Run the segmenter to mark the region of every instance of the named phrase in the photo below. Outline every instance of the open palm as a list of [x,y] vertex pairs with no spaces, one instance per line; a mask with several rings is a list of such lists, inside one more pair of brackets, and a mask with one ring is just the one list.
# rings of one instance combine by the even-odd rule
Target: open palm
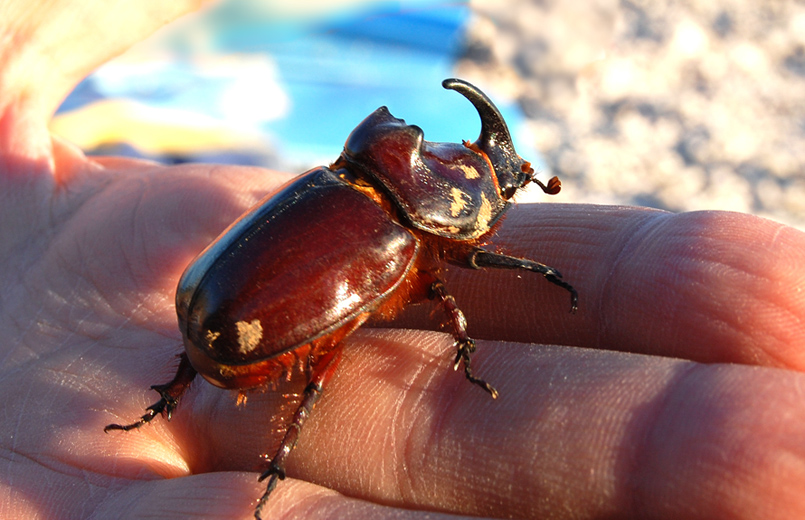
[[[805,234],[752,216],[711,212],[675,215],[649,210],[571,205],[522,206],[510,212],[495,243],[504,251],[555,265],[580,292],[579,313],[569,314],[566,293],[533,275],[453,269],[445,283],[469,318],[470,333],[479,340],[475,371],[501,391],[496,401],[451,370],[452,337],[440,332],[427,306],[407,312],[388,328],[363,328],[349,339],[342,363],[289,461],[289,479],[278,487],[265,510],[266,517],[392,517],[475,516],[532,518],[662,517],[667,518],[801,518],[805,512],[805,375]],[[45,132],[47,108],[4,105],[0,173],[0,331],[0,394],[3,398],[0,426],[0,518],[250,518],[261,492],[259,455],[275,447],[304,378],[279,385],[275,391],[253,394],[239,407],[233,394],[196,381],[170,422],[160,419],[137,431],[102,433],[106,423],[134,421],[157,396],[147,387],[169,380],[182,347],[173,304],[176,282],[187,263],[235,217],[290,177],[257,169],[199,165],[171,167],[120,159],[90,160]],[[102,58],[97,56],[74,69],[86,69]]]

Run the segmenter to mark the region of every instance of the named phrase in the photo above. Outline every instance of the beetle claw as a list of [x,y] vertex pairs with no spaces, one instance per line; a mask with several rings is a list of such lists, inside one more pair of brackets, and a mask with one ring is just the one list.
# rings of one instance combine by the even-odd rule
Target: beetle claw
[[[254,514],[255,520],[262,520],[262,510],[277,485],[278,481],[286,479],[286,473],[284,467],[284,458],[291,450],[296,443],[295,436],[287,446],[290,446],[285,450],[286,443],[289,443],[289,438],[284,439],[277,454],[271,461],[268,468],[261,475],[258,479],[258,483],[268,479],[265,491],[259,500],[255,508]],[[294,428],[291,426],[288,431],[293,430],[298,435],[299,430],[301,430],[301,426]]]
[[284,472],[281,474],[273,472],[273,468],[268,470],[260,477],[259,481],[269,478],[266,490],[259,500],[255,508],[254,517],[257,520],[263,520],[262,513],[263,508],[277,484],[278,480],[284,479]]
[[281,468],[272,464],[272,466],[261,474],[262,475],[258,478],[258,482],[261,482],[266,479],[270,477],[275,477],[280,480],[284,480],[286,478],[286,474],[283,468]]
[[494,400],[499,396],[498,390],[482,379],[475,377],[472,372],[470,355],[475,349],[475,341],[470,339],[468,342],[462,342],[458,349],[456,360],[454,368],[457,369],[459,363],[463,363],[464,367],[465,376],[467,380],[487,391]]
[[469,361],[470,354],[474,353],[476,349],[475,341],[470,338],[466,338],[468,339],[456,341],[454,345],[458,348],[454,362],[454,370],[458,370],[459,365],[465,360],[465,366]]
[[104,427],[103,431],[106,433],[113,430],[129,431],[130,430],[139,428],[149,422],[163,410],[166,404],[162,398],[161,400],[147,408],[145,414],[141,416],[138,420],[132,423],[124,425],[113,423]]
[[133,423],[125,425],[115,424],[109,424],[104,428],[104,432],[107,433],[112,430],[118,430],[127,431],[139,428],[151,421],[158,415],[163,414],[169,422],[173,412],[178,404],[178,399],[172,398],[156,386],[152,386],[153,389],[159,392],[162,397],[160,400],[146,408],[146,413]]
[[268,482],[264,493],[259,500],[255,508],[254,514],[255,520],[262,520],[262,510],[276,486],[279,480],[285,480],[285,472],[280,468],[273,465],[261,475],[258,480],[260,483],[268,477]]
[[173,412],[176,408],[181,397],[187,389],[197,373],[190,363],[185,353],[180,356],[180,362],[173,380],[168,383],[160,385],[154,385],[150,388],[159,393],[161,398],[157,402],[146,408],[146,413],[133,423],[125,425],[115,424],[109,424],[103,430],[107,433],[112,430],[118,430],[127,431],[139,428],[148,423],[162,413],[169,422]]

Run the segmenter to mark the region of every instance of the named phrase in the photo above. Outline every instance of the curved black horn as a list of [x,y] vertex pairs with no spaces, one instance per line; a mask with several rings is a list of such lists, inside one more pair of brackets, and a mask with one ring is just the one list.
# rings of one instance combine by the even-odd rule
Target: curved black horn
[[507,125],[500,112],[491,100],[479,89],[466,81],[454,78],[443,80],[442,86],[447,89],[455,90],[468,99],[478,111],[481,121],[481,132],[475,144],[488,155],[496,173],[502,194],[507,199],[511,197],[516,190],[531,180],[531,172],[523,171],[525,162],[516,152]]

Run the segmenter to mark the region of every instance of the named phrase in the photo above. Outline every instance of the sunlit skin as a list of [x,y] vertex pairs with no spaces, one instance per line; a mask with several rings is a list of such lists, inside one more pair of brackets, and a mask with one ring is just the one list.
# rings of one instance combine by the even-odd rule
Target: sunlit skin
[[[509,254],[537,259],[560,269],[581,294],[578,313],[568,314],[565,292],[528,273],[450,270],[444,280],[466,315],[478,347],[473,366],[501,392],[496,401],[452,370],[453,340],[423,306],[402,314],[388,329],[360,329],[347,340],[340,365],[288,462],[288,474],[266,506],[265,517],[336,515],[352,518],[417,518],[429,515],[548,518],[802,518],[805,514],[805,303],[805,233],[753,216],[719,212],[675,214],[638,208],[544,204],[519,206],[508,212],[494,243]],[[197,380],[170,421],[156,420],[146,428],[120,435],[103,434],[104,425],[137,417],[154,399],[147,386],[170,378],[181,343],[173,302],[178,278],[191,258],[248,207],[292,177],[255,168],[204,165],[170,167],[122,159],[88,159],[69,144],[48,134],[47,121],[66,93],[92,69],[193,5],[180,2],[11,2],[0,17],[0,241],[0,327],[0,395],[4,396],[0,426],[0,518],[249,518],[262,491],[254,456],[276,447],[303,377],[235,406],[236,395]]]

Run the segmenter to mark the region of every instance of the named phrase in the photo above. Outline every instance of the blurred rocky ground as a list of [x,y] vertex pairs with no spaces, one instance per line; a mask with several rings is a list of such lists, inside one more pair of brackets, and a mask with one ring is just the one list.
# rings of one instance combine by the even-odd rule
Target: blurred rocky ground
[[790,0],[681,0],[666,2],[655,0],[473,0],[475,16],[468,31],[464,54],[458,65],[458,75],[488,87],[496,95],[516,99],[524,109],[536,148],[542,151],[551,171],[564,181],[562,201],[645,205],[675,211],[717,209],[750,212],[805,229],[805,2]]

